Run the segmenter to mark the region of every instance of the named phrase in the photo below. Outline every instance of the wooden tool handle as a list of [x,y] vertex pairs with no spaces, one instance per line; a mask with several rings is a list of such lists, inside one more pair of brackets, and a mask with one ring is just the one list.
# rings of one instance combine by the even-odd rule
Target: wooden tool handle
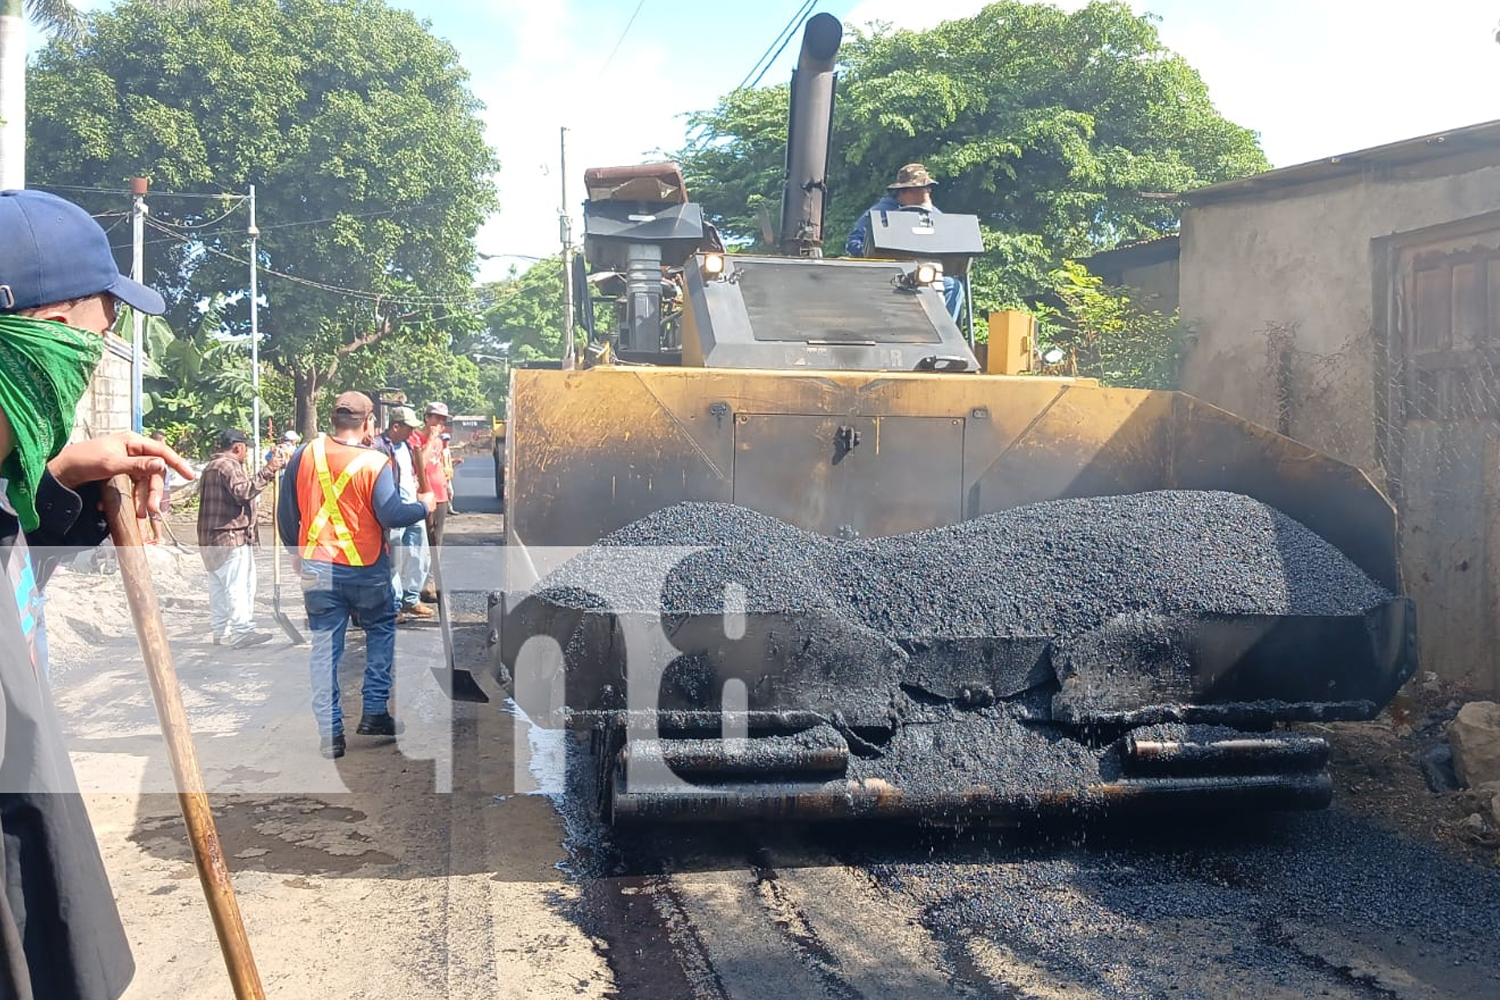
[[282,543],[279,534],[279,491],[280,469],[274,475],[271,482],[272,496],[272,536],[271,549],[273,576],[273,587],[279,588],[280,582],[280,552]]
[[109,528],[164,738],[197,868],[237,1000],[264,1000],[265,995],[257,970],[209,804],[149,566],[137,527],[131,479],[118,475],[102,489]]

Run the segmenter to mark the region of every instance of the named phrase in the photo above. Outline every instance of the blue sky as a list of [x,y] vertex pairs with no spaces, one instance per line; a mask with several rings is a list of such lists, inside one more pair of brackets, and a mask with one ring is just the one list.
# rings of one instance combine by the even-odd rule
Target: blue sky
[[[560,204],[558,128],[568,126],[568,179],[575,215],[584,167],[638,162],[681,145],[684,112],[709,107],[717,97],[740,83],[802,0],[755,0],[751,3],[697,4],[652,0],[391,0],[430,21],[433,30],[456,46],[485,105],[489,139],[499,152],[502,210],[481,231],[479,249],[496,254],[543,255],[557,251]],[[1162,39],[1200,70],[1221,113],[1258,132],[1271,162],[1283,166],[1475,122],[1500,118],[1500,46],[1493,40],[1500,0],[1130,0],[1135,11],[1157,14]],[[878,19],[917,29],[983,8],[983,0],[820,0],[816,8],[857,26]],[[795,57],[795,40],[765,75],[765,83],[786,79]],[[500,277],[512,261],[498,260],[483,264],[481,278]],[[1060,0],[1059,7],[1077,8],[1083,0]]]

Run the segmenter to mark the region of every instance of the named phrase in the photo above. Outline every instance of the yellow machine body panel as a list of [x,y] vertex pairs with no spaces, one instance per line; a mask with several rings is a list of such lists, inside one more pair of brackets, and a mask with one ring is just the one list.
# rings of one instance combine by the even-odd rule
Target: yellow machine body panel
[[1232,491],[1263,501],[1313,529],[1393,593],[1400,593],[1394,508],[1360,470],[1180,392],[1105,388],[1088,381],[1041,377],[887,372],[608,367],[513,371],[508,448],[507,541],[520,546],[584,546],[654,511],[687,500],[734,503],[831,536],[876,537],[949,524],[1036,501],[1171,489]]
[[1034,316],[1020,311],[1006,310],[992,313],[988,320],[988,339],[984,371],[989,374],[1014,375],[1031,370],[1035,351],[1036,320]]

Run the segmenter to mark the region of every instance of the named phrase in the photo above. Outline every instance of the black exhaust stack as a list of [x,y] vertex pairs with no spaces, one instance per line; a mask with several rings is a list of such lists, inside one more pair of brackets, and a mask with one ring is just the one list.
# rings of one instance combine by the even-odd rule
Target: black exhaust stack
[[827,194],[826,179],[831,143],[837,56],[842,36],[842,25],[836,17],[821,12],[806,22],[798,64],[792,76],[785,177],[780,232],[781,251],[790,256],[822,257],[824,211]]

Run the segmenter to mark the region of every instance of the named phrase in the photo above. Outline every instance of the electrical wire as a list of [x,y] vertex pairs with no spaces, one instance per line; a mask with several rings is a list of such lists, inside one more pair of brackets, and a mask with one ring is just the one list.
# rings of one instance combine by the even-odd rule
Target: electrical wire
[[735,90],[744,89],[773,51],[777,49],[787,35],[793,30],[795,25],[814,0],[802,0],[801,6],[783,26],[775,37],[747,72]]
[[[379,303],[393,301],[412,306],[418,305],[441,306],[455,308],[473,308],[474,301],[460,302],[448,297],[395,295],[348,288],[317,281],[280,271],[261,265],[258,271],[295,283],[348,298]],[[146,224],[184,243],[195,244],[204,251],[247,267],[252,266],[250,261],[178,233],[165,229],[149,217],[145,219]]]
[[[395,209],[383,209],[378,211],[359,213],[309,220],[299,220],[258,226],[260,233],[278,230],[352,219],[372,218],[394,214]],[[203,230],[200,226],[186,225],[164,222],[158,218],[154,221],[175,231],[192,231],[196,239],[201,239],[206,236],[222,234],[244,234],[244,230],[235,228],[231,229]],[[143,245],[170,242],[165,239],[148,241]],[[117,245],[116,250],[126,245]]]
[[[795,33],[795,29],[816,4],[818,0],[803,0],[802,4],[786,23],[752,66],[735,90],[745,89],[748,85],[754,87],[750,82],[753,76],[757,83],[770,64],[762,65],[769,57],[772,63],[784,48],[789,38]],[[761,75],[756,75],[759,69]],[[775,55],[770,54],[775,50]]]
[[[202,230],[196,227],[167,223],[156,217],[149,217],[159,231],[171,233],[171,237],[143,241],[143,247],[183,241],[184,231],[192,230],[192,240],[202,240],[207,237],[218,235],[244,235],[244,230],[236,228],[212,230]],[[307,226],[350,219],[370,218],[394,214],[395,208],[310,220],[298,220],[259,226],[260,232]],[[111,249],[118,250],[132,247],[133,243],[111,244]],[[118,213],[105,213],[97,218],[120,214],[128,219],[130,212]],[[112,231],[118,223],[105,231]]]
[[[775,63],[790,42],[796,35],[795,29],[782,42],[776,52],[765,65],[750,86],[751,90],[757,87],[764,76]],[[819,0],[811,0],[806,5],[806,14],[810,15],[817,5]]]
[[605,74],[624,41],[644,5],[645,0],[638,0],[635,8],[620,35],[601,68],[598,79],[603,79]]
[[221,222],[232,214],[240,210],[241,205],[237,202],[222,214],[214,219],[207,222],[194,224],[176,223],[162,223],[175,228],[185,230],[197,230],[206,229]]
[[[33,187],[42,190],[61,191],[132,196],[132,191],[127,188],[107,188],[58,184],[37,184]],[[238,200],[248,200],[248,195],[228,192],[216,193],[194,193],[151,191],[146,196],[152,198],[173,198],[215,200],[230,198]]]

